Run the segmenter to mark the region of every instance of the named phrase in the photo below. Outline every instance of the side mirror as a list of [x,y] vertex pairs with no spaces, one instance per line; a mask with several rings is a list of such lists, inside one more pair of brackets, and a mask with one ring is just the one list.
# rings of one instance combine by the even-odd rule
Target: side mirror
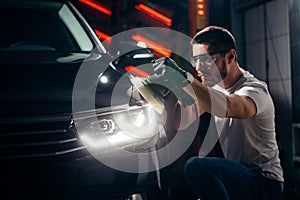
[[153,51],[149,48],[143,43],[133,42],[129,41],[131,42],[124,42],[120,43],[119,48],[117,55],[114,56],[112,64],[114,68],[118,71],[122,73],[133,72],[132,69],[136,68],[135,72],[138,71],[142,74],[132,74],[135,76],[146,76],[146,74],[153,74],[153,68],[151,62],[154,58],[154,56]]

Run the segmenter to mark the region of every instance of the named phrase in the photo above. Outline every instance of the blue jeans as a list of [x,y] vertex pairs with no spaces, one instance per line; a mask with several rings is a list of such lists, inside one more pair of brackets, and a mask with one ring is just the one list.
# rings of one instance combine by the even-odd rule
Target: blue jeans
[[208,157],[204,158],[194,157],[189,159],[185,165],[184,173],[188,182],[198,197],[202,200],[247,200],[279,200],[282,196],[283,182],[273,180],[266,178],[259,173],[248,168],[241,164],[221,158],[216,158]]

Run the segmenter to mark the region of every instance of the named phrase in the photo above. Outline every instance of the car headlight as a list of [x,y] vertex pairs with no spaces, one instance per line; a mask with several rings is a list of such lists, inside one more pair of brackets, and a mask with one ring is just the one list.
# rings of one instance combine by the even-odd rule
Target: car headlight
[[77,131],[82,142],[89,150],[101,152],[108,152],[117,149],[124,149],[132,151],[138,151],[143,149],[150,148],[155,145],[161,128],[163,128],[162,124],[164,123],[163,115],[159,115],[150,105],[145,105],[141,106],[124,106],[96,110],[96,117],[91,117],[91,115],[87,113],[81,113],[73,120],[77,122],[76,127]]

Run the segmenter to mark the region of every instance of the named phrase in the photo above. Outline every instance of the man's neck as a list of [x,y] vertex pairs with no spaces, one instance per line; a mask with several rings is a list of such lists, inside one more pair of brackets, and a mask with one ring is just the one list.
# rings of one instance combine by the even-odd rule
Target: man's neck
[[230,72],[229,70],[227,75],[223,80],[224,88],[226,89],[231,87],[241,78],[243,74],[240,69],[238,64],[236,62],[232,67],[231,65],[231,70]]

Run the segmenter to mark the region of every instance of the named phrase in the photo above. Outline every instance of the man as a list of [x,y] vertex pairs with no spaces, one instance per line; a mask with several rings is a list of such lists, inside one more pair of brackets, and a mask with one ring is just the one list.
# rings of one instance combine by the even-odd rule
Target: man
[[[275,137],[274,106],[266,84],[256,79],[253,75],[239,67],[237,60],[236,46],[234,38],[230,32],[222,27],[211,26],[202,30],[195,35],[191,43],[192,47],[193,59],[197,73],[196,77],[187,85],[192,86],[196,96],[195,100],[200,109],[199,113],[208,112],[213,116],[215,124],[220,136],[219,140],[222,148],[225,159],[221,158],[207,157],[202,158],[198,157],[194,157],[188,160],[185,166],[185,175],[188,182],[198,197],[202,200],[250,199],[254,200],[259,199],[280,199],[283,186],[283,173],[280,163],[278,148]],[[158,70],[164,81],[176,75],[166,73],[167,70]],[[183,112],[184,119],[191,119],[194,114],[189,115]],[[165,64],[160,68],[167,68]],[[187,113],[190,109],[186,106]]]

